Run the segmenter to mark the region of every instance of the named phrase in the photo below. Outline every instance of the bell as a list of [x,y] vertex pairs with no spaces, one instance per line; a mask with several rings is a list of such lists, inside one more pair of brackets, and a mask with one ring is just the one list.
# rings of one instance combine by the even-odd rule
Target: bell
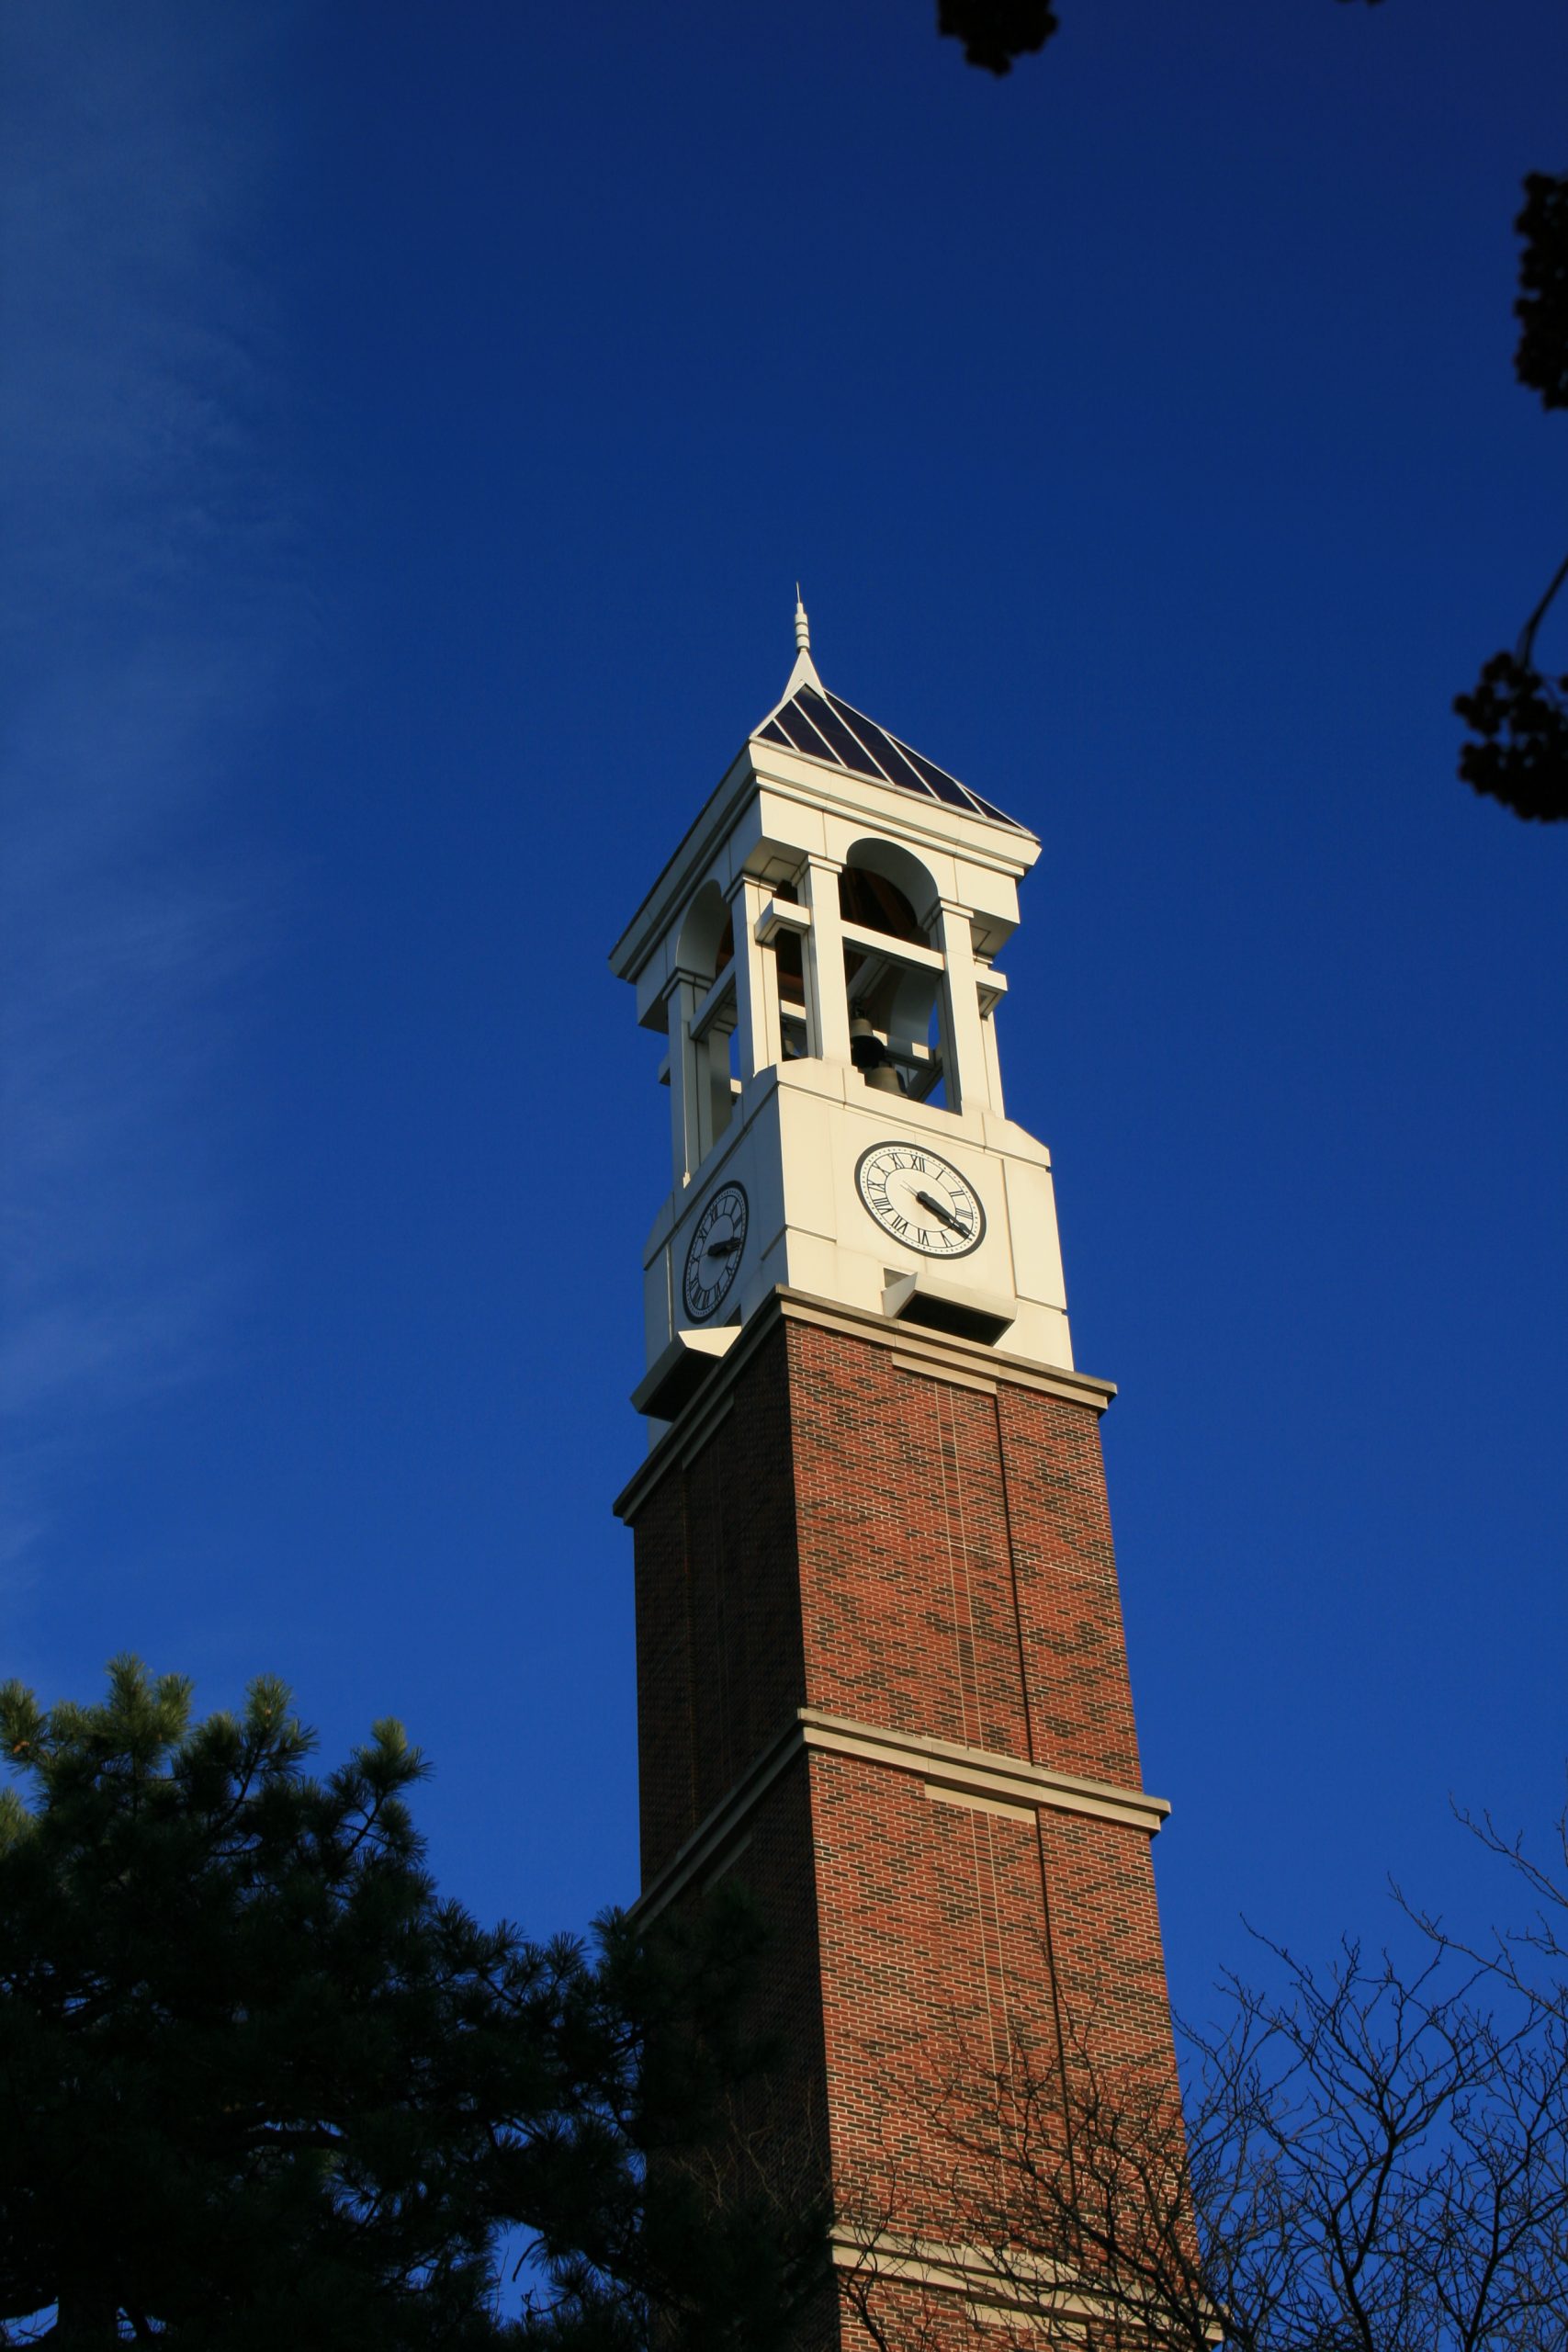
[[865,1017],[855,1017],[850,1023],[851,1059],[854,1067],[863,1076],[868,1087],[880,1091],[901,1094],[904,1091],[900,1077],[888,1048]]

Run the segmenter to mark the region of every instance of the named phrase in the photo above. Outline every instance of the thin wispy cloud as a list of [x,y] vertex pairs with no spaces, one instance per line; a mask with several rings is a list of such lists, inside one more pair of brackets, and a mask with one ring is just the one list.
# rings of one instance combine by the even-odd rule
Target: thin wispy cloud
[[4,472],[0,585],[0,1243],[5,1260],[0,1363],[0,1561],[27,1561],[49,1522],[52,1486],[91,1445],[101,1417],[192,1373],[217,1345],[234,1272],[225,1147],[208,1103],[234,1015],[232,980],[257,951],[265,923],[240,865],[242,746],[276,691],[291,614],[278,515],[288,503],[261,419],[271,405],[275,329],[242,254],[276,165],[266,66],[277,51],[247,10],[52,1],[49,8],[8,11],[0,36],[0,467]]

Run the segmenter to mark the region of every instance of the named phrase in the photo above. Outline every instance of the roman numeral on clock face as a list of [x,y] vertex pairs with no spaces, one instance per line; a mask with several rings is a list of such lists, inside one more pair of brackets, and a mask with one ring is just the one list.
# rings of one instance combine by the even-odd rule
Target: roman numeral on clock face
[[857,1193],[867,1214],[894,1242],[920,1255],[939,1260],[966,1256],[982,1243],[987,1225],[978,1193],[960,1169],[938,1154],[901,1142],[886,1141],[862,1152],[855,1170]]
[[705,1205],[692,1235],[682,1271],[682,1301],[685,1315],[694,1321],[704,1321],[715,1312],[732,1288],[743,1262],[750,1208],[744,1188],[734,1181],[721,1185]]

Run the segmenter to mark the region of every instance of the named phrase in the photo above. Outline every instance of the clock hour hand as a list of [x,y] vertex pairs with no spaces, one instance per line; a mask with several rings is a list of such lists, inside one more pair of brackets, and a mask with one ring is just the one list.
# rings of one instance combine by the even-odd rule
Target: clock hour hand
[[742,1246],[742,1240],[738,1237],[732,1236],[708,1245],[705,1255],[728,1258],[736,1254]]
[[920,1189],[915,1195],[917,1202],[937,1217],[940,1221],[957,1233],[967,1235],[970,1228],[953,1216],[948,1208],[931,1193]]

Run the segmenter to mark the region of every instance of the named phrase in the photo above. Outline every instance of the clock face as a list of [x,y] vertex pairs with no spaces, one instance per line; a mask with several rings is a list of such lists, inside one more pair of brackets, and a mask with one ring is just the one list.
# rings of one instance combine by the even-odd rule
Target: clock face
[[973,1251],[986,1235],[984,1207],[968,1182],[953,1164],[923,1147],[904,1140],[876,1143],[862,1154],[856,1167],[856,1184],[862,1203],[878,1226],[906,1247],[935,1259],[953,1259]]
[[687,1251],[682,1285],[685,1312],[696,1321],[711,1316],[727,1296],[738,1274],[743,1252],[749,1216],[747,1197],[740,1184],[728,1182],[716,1192],[704,1209]]

